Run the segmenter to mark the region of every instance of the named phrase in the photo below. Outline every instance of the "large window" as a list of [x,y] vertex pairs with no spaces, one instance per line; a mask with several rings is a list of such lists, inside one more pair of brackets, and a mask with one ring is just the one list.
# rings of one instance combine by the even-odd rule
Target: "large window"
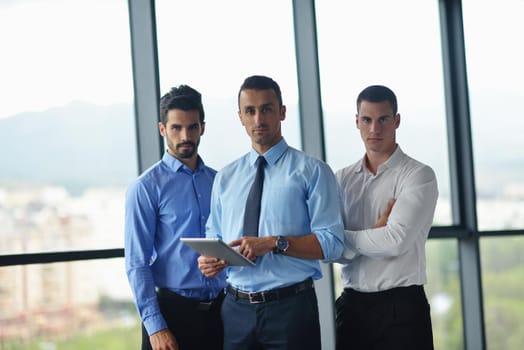
[[[129,25],[127,0],[69,1],[49,0],[45,1],[0,1],[0,42],[2,49],[0,61],[0,195],[0,255],[115,248],[123,247],[123,201],[126,186],[137,174]],[[131,294],[126,282],[122,259],[97,261],[0,267],[0,349],[26,348],[37,349],[61,348],[64,343],[76,349],[105,347],[97,344],[103,339],[107,345],[110,332],[127,332],[130,321]],[[114,337],[115,348],[125,349],[126,336]],[[86,340],[86,333],[101,336]],[[131,323],[136,329],[139,325],[135,317]]]
[[460,284],[457,239],[431,239],[426,244],[426,254],[427,258],[426,267],[428,276],[428,280],[425,287],[428,297],[431,309],[431,314],[435,349],[452,349],[459,350],[464,349],[462,318],[461,288]]
[[329,0],[316,2],[321,85],[327,155],[327,160],[334,170],[347,166],[363,156],[364,150],[358,131],[355,126],[356,100],[358,93],[367,86],[375,84],[387,85],[397,94],[401,124],[396,138],[405,153],[433,167],[437,175],[440,193],[435,222],[436,225],[451,225],[451,217],[448,160],[440,39],[437,3],[412,0],[391,1],[377,0],[347,4]]
[[[505,0],[497,2],[464,0],[463,4],[466,53],[468,72],[476,185],[478,225],[480,232],[524,230],[524,142],[520,132],[524,129],[524,119],[521,110],[524,93],[522,86],[524,79],[524,47],[520,44],[524,27],[521,17],[524,12],[524,2],[517,0]],[[522,300],[524,265],[522,254],[524,247],[524,236],[512,237],[490,237],[481,239],[481,259],[487,347],[491,349],[521,349],[524,344],[524,304]]]
[[[397,94],[401,123],[397,133],[397,141],[405,153],[431,166],[436,172],[440,193],[434,221],[435,226],[452,225],[445,109],[438,3],[413,0],[390,1],[384,0],[372,1],[344,3],[336,1],[316,1],[321,87],[328,163],[336,170],[355,162],[364,155],[364,147],[355,123],[356,99],[359,92],[369,85],[378,84],[389,86]],[[463,344],[462,333],[462,321],[457,249],[456,240],[447,240],[427,243],[428,296],[432,307],[435,343],[441,349],[461,349]],[[339,269],[335,264],[335,279],[338,289]]]
[[[45,252],[72,253],[72,259],[85,258],[91,250],[103,252],[123,246],[123,199],[128,184],[138,175],[136,132],[133,111],[133,85],[127,0],[19,0],[0,2],[0,174],[0,257],[18,253],[25,262]],[[350,2],[323,0],[315,2],[327,162],[335,171],[359,159],[365,153],[354,121],[356,96],[366,85],[385,84],[397,93],[402,120],[397,139],[405,153],[431,166],[437,174],[440,194],[433,226],[452,226],[448,233],[462,235],[464,223],[452,215],[450,181],[438,8],[459,11],[456,1],[378,0]],[[480,243],[480,255],[487,348],[521,349],[524,343],[522,290],[524,231],[524,145],[519,133],[524,127],[524,119],[519,114],[520,101],[524,100],[521,83],[524,79],[524,50],[521,44],[523,0],[486,1],[462,0],[472,132],[477,214]],[[206,164],[218,169],[248,151],[250,142],[237,117],[237,92],[244,78],[253,74],[270,75],[280,84],[288,112],[282,131],[289,144],[297,148],[309,140],[300,140],[292,5],[298,1],[155,0],[161,94],[176,84],[189,84],[203,93],[207,127],[200,149]],[[140,323],[132,301],[121,258],[8,266],[0,266],[0,349],[91,349],[95,348],[130,349],[139,345]],[[474,343],[471,329],[477,310],[466,302],[476,295],[475,278],[467,281],[461,291],[459,271],[475,271],[477,252],[468,238],[428,240],[426,247],[428,280],[426,287],[430,301],[436,349],[461,349]],[[452,15],[445,18],[451,35],[461,34]],[[450,77],[450,88],[463,85],[459,75]],[[341,289],[338,273],[334,276],[337,296]],[[445,47],[446,54],[460,52],[456,47]],[[146,98],[140,82],[137,97]],[[320,301],[321,312],[331,306]],[[459,193],[467,192],[459,182]]]
[[524,30],[524,24],[520,19],[524,11],[524,2],[517,0],[504,0],[500,2],[478,1],[464,0],[464,23],[469,85],[471,117],[474,152],[479,231],[524,229],[524,141],[520,134],[524,127],[524,118],[520,112],[524,94],[522,83],[524,79],[524,46],[520,44]]
[[187,1],[157,0],[156,6],[161,94],[167,92],[172,85],[188,84],[202,92],[206,119],[206,132],[202,139],[200,151],[205,162],[214,168],[219,169],[247,152],[250,146],[250,141],[239,121],[237,99],[238,89],[245,78],[251,75],[266,75],[272,77],[281,87],[284,103],[287,107],[287,118],[282,124],[284,136],[289,145],[300,149],[297,101],[298,97],[294,45],[292,5],[290,1],[273,0],[257,2],[239,0],[229,1],[200,0]]
[[511,237],[497,237],[481,238],[481,251],[482,277],[484,296],[485,324],[488,349],[504,349],[513,350],[522,349],[524,345],[524,302],[522,298],[524,269],[524,260],[521,255],[524,248],[524,236],[515,236]]
[[100,259],[89,261],[0,267],[0,349],[73,349],[77,350],[100,349],[125,350],[137,348],[140,343],[141,325],[131,298],[125,273],[123,259]]
[[0,41],[2,45],[2,57],[0,67],[0,93],[2,100],[0,108],[0,216],[4,224],[0,238],[0,254],[122,247],[123,213],[121,203],[126,186],[137,173],[134,133],[133,96],[127,6],[124,0],[100,1],[54,1],[41,2],[9,2],[0,7]]

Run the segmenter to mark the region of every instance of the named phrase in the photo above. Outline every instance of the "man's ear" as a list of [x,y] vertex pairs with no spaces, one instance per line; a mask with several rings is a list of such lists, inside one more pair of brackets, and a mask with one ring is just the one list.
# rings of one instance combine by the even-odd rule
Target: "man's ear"
[[240,111],[236,112],[238,113],[238,116],[240,120],[242,125],[245,126],[245,124],[244,124],[242,116]]
[[285,120],[286,116],[286,106],[284,105],[282,105],[281,110],[281,118],[280,118],[282,121]]
[[400,121],[401,117],[399,113],[398,112],[395,118],[395,129],[399,127],[400,123]]
[[204,134],[205,130],[205,122],[201,122],[201,129],[200,136],[202,136]]
[[166,129],[165,125],[161,122],[158,123],[159,129],[159,133],[160,131],[161,136],[165,137],[166,135]]

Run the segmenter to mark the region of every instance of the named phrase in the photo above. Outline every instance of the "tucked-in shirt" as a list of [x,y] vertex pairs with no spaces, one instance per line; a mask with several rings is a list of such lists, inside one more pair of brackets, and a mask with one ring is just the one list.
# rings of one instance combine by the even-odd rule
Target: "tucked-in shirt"
[[[426,284],[426,274],[425,244],[432,224],[438,193],[436,178],[433,169],[409,157],[397,146],[396,150],[386,162],[378,167],[376,176],[367,169],[364,158],[356,163],[338,171],[336,175],[341,197],[345,234],[346,248],[344,252],[342,275],[343,287],[365,292],[383,291],[396,287]],[[390,198],[396,200],[386,226],[379,228],[372,228],[386,208]]]
[[205,224],[209,215],[210,195],[216,171],[204,165],[199,157],[198,166],[193,172],[181,162],[166,152],[161,160],[146,171],[130,185],[126,194],[125,231],[125,264],[130,285],[135,297],[137,309],[149,335],[168,327],[160,312],[156,295],[156,288],[167,288],[183,296],[203,300],[213,299],[225,286],[225,273],[211,279],[206,277],[199,271],[197,260],[199,254],[181,242],[180,237],[205,237]]
[[[313,233],[317,236],[326,262],[340,257],[344,249],[343,228],[339,207],[335,176],[327,164],[291,147],[283,139],[263,154],[267,162],[265,167],[259,227],[259,236],[301,236]],[[247,197],[255,176],[258,153],[252,148],[249,153],[220,170],[214,182],[211,204],[211,213],[208,221],[206,233],[208,237],[218,237],[228,243],[243,236],[243,219]],[[227,267],[228,283],[237,288],[248,291],[262,291],[287,286],[309,278],[318,279],[322,277],[319,260],[298,258],[271,252],[256,258],[256,267]]]

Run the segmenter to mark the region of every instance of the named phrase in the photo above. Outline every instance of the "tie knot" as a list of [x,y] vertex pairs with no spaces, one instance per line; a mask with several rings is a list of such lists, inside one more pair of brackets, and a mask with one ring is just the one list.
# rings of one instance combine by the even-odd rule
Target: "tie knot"
[[257,158],[258,164],[258,168],[263,167],[266,163],[265,157],[264,156],[260,156]]

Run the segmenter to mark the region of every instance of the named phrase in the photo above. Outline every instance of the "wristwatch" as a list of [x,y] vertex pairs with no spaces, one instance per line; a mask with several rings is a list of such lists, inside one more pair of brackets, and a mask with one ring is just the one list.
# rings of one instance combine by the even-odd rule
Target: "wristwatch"
[[283,236],[278,236],[276,242],[276,246],[274,252],[277,254],[285,254],[285,253],[289,247],[289,243],[287,239]]

